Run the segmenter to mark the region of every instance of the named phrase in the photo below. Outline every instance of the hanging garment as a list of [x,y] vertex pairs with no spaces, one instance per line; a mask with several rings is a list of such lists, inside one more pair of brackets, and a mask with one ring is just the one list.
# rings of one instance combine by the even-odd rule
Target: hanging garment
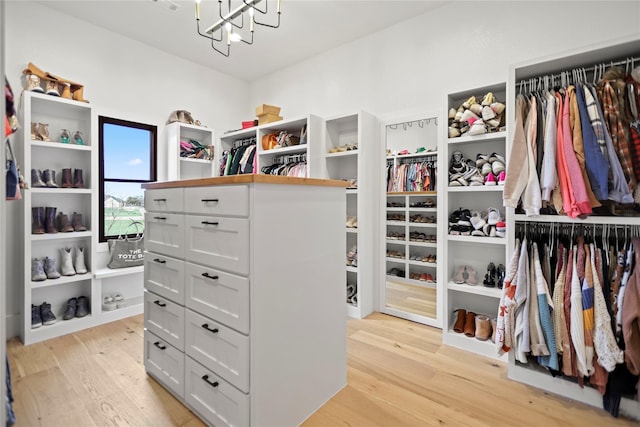
[[627,284],[627,289],[622,308],[622,329],[626,347],[625,352],[625,359],[626,365],[631,373],[635,375],[640,375],[640,268],[637,267],[640,262],[640,239],[634,237],[632,241],[635,258],[636,267]]
[[517,271],[521,248],[520,240],[516,239],[514,251],[508,264],[503,283],[503,287],[496,322],[496,326],[495,343],[498,355],[508,353],[514,345],[515,341],[515,312],[517,304],[515,298],[517,283]]
[[574,273],[571,279],[571,326],[570,333],[573,346],[575,350],[577,371],[580,377],[588,376],[586,362],[584,334],[584,326],[582,300],[582,295],[579,276],[576,272],[577,268],[577,247],[574,245],[572,265]]
[[527,145],[525,133],[524,120],[526,116],[526,99],[523,94],[518,94],[516,99],[514,133],[508,163],[509,169],[504,186],[503,193],[503,203],[505,207],[516,208],[522,194],[526,187],[529,174],[527,151]]
[[585,258],[582,260],[585,272],[582,282],[582,298],[584,330],[585,354],[585,363],[587,376],[591,376],[595,373],[593,364],[594,358],[594,346],[593,342],[594,326],[594,312],[593,308],[594,304],[593,276],[593,272],[590,265],[590,250],[589,246],[585,244],[584,249]]
[[534,269],[534,273],[537,292],[537,298],[539,314],[539,318],[543,335],[545,346],[542,352],[546,351],[546,355],[541,355],[540,360],[541,365],[557,371],[559,367],[554,329],[550,310],[553,310],[553,302],[550,295],[547,283],[543,275],[542,269],[538,252],[538,248],[535,242],[533,246]]
[[551,193],[556,187],[558,183],[556,163],[556,155],[557,137],[556,130],[557,128],[555,96],[550,93],[546,93],[546,103],[547,103],[544,133],[544,154],[540,176],[541,200],[548,202],[551,200]]
[[623,308],[626,290],[626,286],[628,282],[631,275],[631,266],[634,255],[634,250],[633,246],[627,251],[626,258],[624,267],[624,271],[622,275],[616,300],[617,306],[617,314],[616,318],[618,331],[622,331]]
[[564,300],[564,283],[566,275],[566,263],[567,265],[566,253],[563,253],[562,257],[559,256],[558,261],[561,266],[554,288],[553,297],[553,313],[554,335],[556,338],[556,349],[558,354],[563,354],[565,348],[563,343],[569,343],[569,336],[565,319]]
[[530,284],[529,261],[526,237],[522,242],[517,272],[517,280],[515,297],[516,305],[515,317],[514,350],[516,359],[522,363],[528,363],[527,354],[531,351],[530,346],[529,309],[529,288]]
[[537,242],[532,243],[532,250],[530,255],[529,268],[529,284],[530,282],[528,299],[529,303],[529,323],[530,345],[530,351],[533,356],[549,356],[550,352],[547,346],[542,327],[538,302],[538,288],[537,281],[539,280],[536,273],[536,266],[540,267],[539,254],[537,248]]
[[537,115],[536,98],[532,96],[531,98],[529,112],[525,124],[525,134],[527,146],[527,155],[528,171],[527,182],[523,196],[523,206],[526,215],[531,216],[539,215],[542,202],[538,176],[536,170],[536,151],[535,146],[536,142],[537,122]]

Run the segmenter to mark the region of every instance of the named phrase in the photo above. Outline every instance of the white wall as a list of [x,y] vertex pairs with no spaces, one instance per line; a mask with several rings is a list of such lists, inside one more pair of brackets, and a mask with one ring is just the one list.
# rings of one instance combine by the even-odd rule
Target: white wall
[[[63,14],[33,1],[10,1],[6,3],[5,35],[6,73],[15,95],[21,92],[21,72],[30,61],[45,70],[85,85],[84,95],[101,115],[158,125],[158,167],[159,179],[165,179],[166,148],[164,138],[164,125],[172,110],[185,109],[207,126],[221,132],[241,123],[249,109],[249,86],[246,82],[170,55],[156,49]],[[9,250],[7,254],[7,337],[16,336],[19,331],[23,281],[21,268],[23,239],[22,228],[10,226],[20,222],[20,202],[11,202],[8,208]],[[29,171],[22,171],[28,177]]]
[[510,65],[633,34],[640,36],[640,2],[588,1],[584,2],[564,1],[545,2],[539,1],[473,1],[469,2],[453,1],[437,9],[382,31],[363,38],[252,82],[250,105],[258,105],[266,101],[282,107],[284,118],[311,113],[325,117],[364,109],[384,119],[406,113],[440,111],[444,106],[445,94],[506,81]]

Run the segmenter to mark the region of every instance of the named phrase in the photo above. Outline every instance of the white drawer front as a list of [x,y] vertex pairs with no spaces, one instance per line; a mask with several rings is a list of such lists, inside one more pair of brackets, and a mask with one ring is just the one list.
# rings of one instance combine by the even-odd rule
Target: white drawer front
[[185,355],[185,402],[202,416],[207,423],[218,427],[226,426],[249,427],[249,396],[245,394],[189,357]]
[[145,288],[154,293],[169,299],[178,304],[184,305],[184,261],[146,251],[145,254],[144,279],[144,284]]
[[187,309],[186,313],[185,340],[185,352],[190,356],[208,368],[246,393],[249,393],[249,338],[223,325]]
[[189,308],[239,331],[245,334],[249,334],[249,279],[235,275],[185,262],[185,305]]
[[184,349],[184,307],[176,304],[163,297],[160,297],[146,290],[144,291],[144,324],[146,329],[152,332],[175,347],[183,351]]
[[146,330],[144,336],[144,364],[146,372],[152,375],[166,386],[182,399],[184,399],[184,362],[185,358],[184,354],[163,340]]
[[185,243],[185,259],[191,261],[245,275],[249,273],[249,219],[185,215],[186,238]]
[[154,213],[147,212],[145,215],[145,230],[144,234],[145,246],[145,250],[179,258],[184,258],[184,216],[180,214]]
[[249,210],[249,189],[247,185],[235,185],[231,186],[191,187],[184,189],[185,204],[184,209],[185,213],[205,214],[212,215],[248,216]]
[[157,189],[145,190],[144,202],[145,210],[148,212],[182,212],[184,207],[184,193],[183,188],[170,188],[166,189]]

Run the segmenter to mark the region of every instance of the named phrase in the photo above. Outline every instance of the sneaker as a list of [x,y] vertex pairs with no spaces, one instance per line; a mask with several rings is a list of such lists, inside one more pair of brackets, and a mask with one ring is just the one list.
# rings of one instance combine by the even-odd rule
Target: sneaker
[[471,222],[471,214],[470,210],[466,209],[461,209],[461,212],[457,224],[461,226],[466,226],[471,227],[472,223]]
[[497,184],[496,181],[495,177],[493,173],[488,173],[486,176],[485,182],[484,185],[487,186],[493,186]]
[[65,312],[63,316],[63,320],[69,320],[75,317],[77,305],[77,300],[76,298],[72,298],[67,301],[67,306]]
[[34,329],[39,327],[42,326],[42,322],[40,312],[40,308],[37,306],[32,304],[31,309],[31,328]]
[[44,260],[44,269],[47,279],[56,279],[60,277],[60,274],[57,270],[56,263],[56,259],[47,257]]
[[44,259],[35,258],[32,260],[31,277],[31,281],[43,281],[47,279],[47,275],[45,274],[44,267]]
[[57,319],[51,310],[51,305],[45,302],[43,302],[40,306],[40,314],[42,321],[43,325],[51,325],[55,323]]
[[481,230],[486,223],[485,218],[484,220],[478,211],[474,211],[470,219],[471,224],[475,230]]
[[497,184],[500,185],[504,185],[506,180],[506,174],[504,170],[500,172],[498,176],[498,180]]
[[89,303],[87,298],[83,296],[81,296],[77,298],[76,304],[76,308],[75,317],[79,317],[78,318],[87,316],[89,313]]
[[497,225],[501,220],[501,215],[499,210],[495,208],[489,208],[488,211],[488,216],[487,223],[490,225]]

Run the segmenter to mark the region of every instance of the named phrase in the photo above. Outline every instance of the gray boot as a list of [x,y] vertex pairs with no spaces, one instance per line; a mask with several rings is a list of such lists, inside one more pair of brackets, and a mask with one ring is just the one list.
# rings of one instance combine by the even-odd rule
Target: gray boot
[[60,277],[60,273],[57,270],[56,263],[56,259],[47,257],[44,260],[44,270],[48,279],[56,279]]
[[42,174],[42,178],[45,183],[47,187],[58,187],[57,183],[56,185],[55,171],[50,169],[45,169]]
[[83,274],[87,273],[87,269],[85,265],[84,254],[84,249],[82,248],[76,248],[75,255],[75,260],[74,264],[75,270],[77,274]]
[[76,272],[73,266],[71,252],[71,248],[60,248],[61,256],[61,267],[62,275],[67,276],[72,276],[76,274]]
[[43,182],[42,177],[42,173],[41,171],[36,169],[32,169],[31,172],[31,186],[34,187],[46,187],[46,184]]
[[31,281],[43,281],[47,279],[44,269],[44,263],[43,259],[35,258],[32,260],[31,277]]

